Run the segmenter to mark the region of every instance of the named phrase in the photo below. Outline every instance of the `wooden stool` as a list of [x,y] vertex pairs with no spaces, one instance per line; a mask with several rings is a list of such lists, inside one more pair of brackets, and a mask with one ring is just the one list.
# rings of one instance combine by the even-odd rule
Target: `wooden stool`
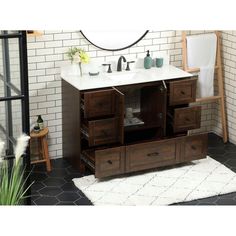
[[35,160],[31,161],[31,164],[35,164],[39,163],[46,162],[46,168],[49,173],[51,170],[51,163],[49,158],[48,147],[47,139],[47,135],[49,131],[48,128],[45,128],[38,133],[35,133],[33,130],[30,134],[31,139],[35,139],[34,138],[38,139],[39,143],[39,153],[42,154],[43,159],[41,160]]

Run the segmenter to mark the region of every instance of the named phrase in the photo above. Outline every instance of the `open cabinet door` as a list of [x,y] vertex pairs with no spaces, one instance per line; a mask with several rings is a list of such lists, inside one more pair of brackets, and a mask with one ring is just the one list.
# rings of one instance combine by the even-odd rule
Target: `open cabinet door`
[[122,144],[124,144],[124,110],[125,98],[124,94],[119,91],[119,90],[114,87],[113,87],[115,94],[115,102],[116,114],[119,120],[118,130],[119,142]]

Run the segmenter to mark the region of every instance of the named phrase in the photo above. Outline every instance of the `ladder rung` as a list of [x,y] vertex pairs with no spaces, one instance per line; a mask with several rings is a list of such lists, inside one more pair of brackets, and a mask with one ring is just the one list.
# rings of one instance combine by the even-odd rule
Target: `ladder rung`
[[196,102],[201,102],[215,100],[221,99],[221,96],[210,96],[212,97],[208,97],[198,98],[197,97]]
[[[200,70],[200,68],[190,68],[185,71],[187,72],[192,73],[196,72],[199,72]],[[219,67],[219,66],[215,66],[215,70],[220,68]]]

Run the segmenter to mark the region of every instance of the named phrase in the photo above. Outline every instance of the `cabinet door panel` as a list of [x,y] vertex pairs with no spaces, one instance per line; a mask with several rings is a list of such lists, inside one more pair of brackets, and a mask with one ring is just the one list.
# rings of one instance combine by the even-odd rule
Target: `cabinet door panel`
[[84,109],[84,117],[87,119],[95,118],[96,117],[107,116],[115,114],[115,96],[114,89],[108,89],[104,90],[98,90],[84,93],[83,104],[82,105]]

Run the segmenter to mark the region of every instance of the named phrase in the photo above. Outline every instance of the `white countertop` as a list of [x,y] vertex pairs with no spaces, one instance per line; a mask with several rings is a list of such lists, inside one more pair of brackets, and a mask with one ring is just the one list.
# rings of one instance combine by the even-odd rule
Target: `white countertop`
[[131,71],[127,71],[108,73],[101,73],[97,76],[82,75],[83,77],[76,75],[71,74],[69,68],[71,67],[65,67],[61,69],[61,78],[63,79],[79,90],[86,90],[93,89],[110,87],[117,86],[129,85],[143,83],[153,82],[158,81],[175,79],[182,78],[192,77],[192,74],[186,72],[173,66],[169,65],[164,65],[163,67],[159,68],[154,67],[150,69],[135,69]]

